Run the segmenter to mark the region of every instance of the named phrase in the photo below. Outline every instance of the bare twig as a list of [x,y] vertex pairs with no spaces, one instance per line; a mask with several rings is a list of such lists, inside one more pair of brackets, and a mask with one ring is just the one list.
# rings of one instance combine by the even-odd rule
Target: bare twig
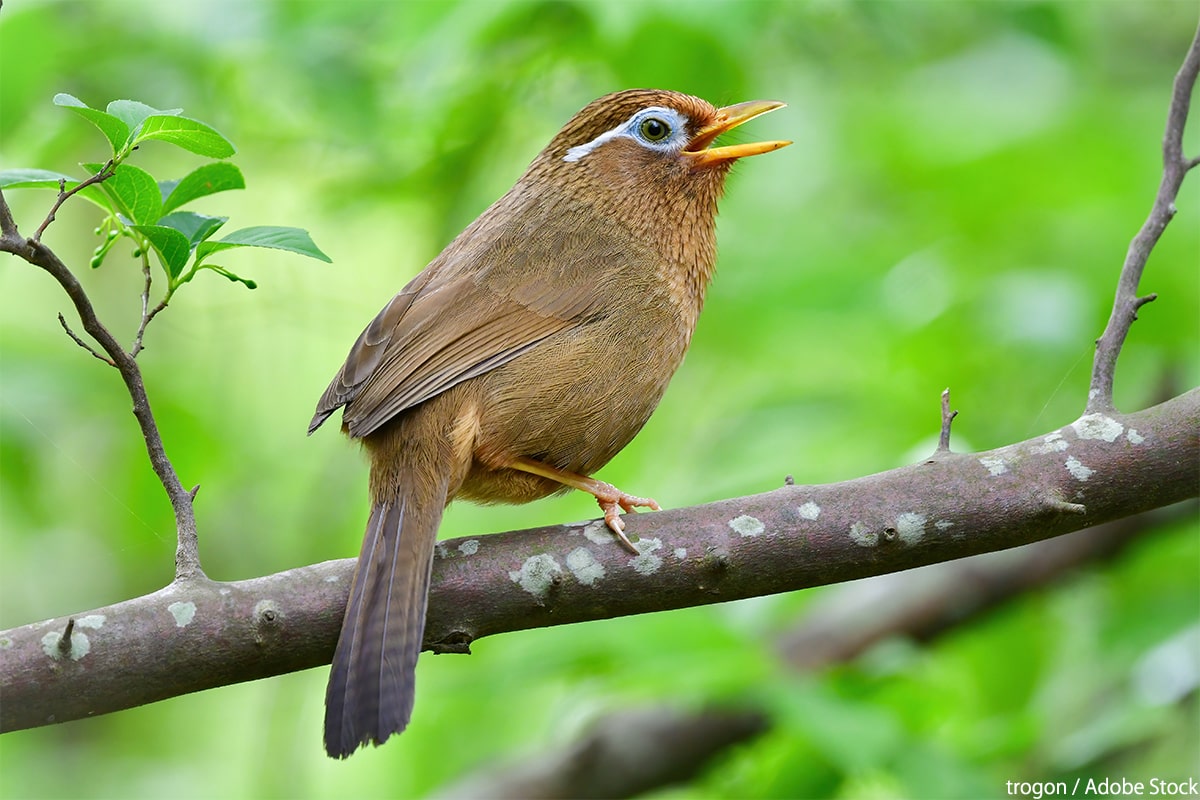
[[144,285],[141,297],[141,317],[134,341],[129,351],[131,356],[136,358],[144,348],[144,340],[145,332],[148,326],[159,313],[166,309],[176,288],[169,285],[161,301],[152,308],[149,307],[149,297],[152,284],[151,269],[148,252],[143,249],[142,256],[142,262],[144,278]]
[[101,354],[89,344],[81,339],[69,326],[61,312],[57,317],[59,322],[65,333],[83,349],[98,359],[110,366],[116,366],[112,360]]
[[66,200],[88,187],[102,182],[111,177],[115,168],[114,159],[110,159],[96,174],[81,182],[69,190],[65,190],[65,180],[59,180],[59,192],[54,204],[43,221],[29,241],[36,243],[40,242],[41,237],[46,229],[56,218],[56,213]]
[[1176,211],[1174,203],[1186,173],[1200,162],[1200,158],[1187,159],[1183,154],[1182,137],[1189,111],[1191,95],[1200,71],[1200,27],[1175,78],[1163,143],[1163,175],[1149,216],[1129,247],[1118,283],[1111,315],[1103,333],[1096,343],[1096,351],[1085,413],[1113,411],[1113,385],[1116,363],[1126,337],[1140,307],[1155,299],[1155,294],[1138,297],[1138,287],[1149,255]]
[[[143,348],[143,341],[146,328],[153,315],[149,311],[149,299],[152,286],[152,276],[151,265],[147,253],[143,252],[142,257],[143,287],[140,297],[141,305],[141,319],[132,345],[129,351],[131,356],[136,358]],[[156,313],[160,309],[154,309]]]
[[[182,485],[166,453],[136,360],[120,344],[111,333],[99,320],[90,299],[75,275],[55,253],[35,238],[26,240],[20,233],[2,191],[0,191],[0,252],[8,252],[49,273],[62,287],[74,305],[86,333],[97,342],[120,374],[133,402],[133,412],[140,426],[152,467],[167,493],[174,511],[178,539],[176,555],[176,580],[204,577],[199,559],[195,519],[191,495]],[[63,200],[90,182],[98,183],[103,170],[68,193],[60,193],[59,199],[38,232],[42,232]],[[72,333],[72,338],[82,342]]]
[[60,657],[67,657],[71,653],[72,637],[75,626],[75,622],[74,618],[68,618],[65,628],[59,639],[57,646],[57,651]]
[[950,391],[947,387],[941,395],[941,427],[937,449],[934,456],[950,453],[950,445],[951,423],[958,413],[957,409],[953,411],[950,408]]

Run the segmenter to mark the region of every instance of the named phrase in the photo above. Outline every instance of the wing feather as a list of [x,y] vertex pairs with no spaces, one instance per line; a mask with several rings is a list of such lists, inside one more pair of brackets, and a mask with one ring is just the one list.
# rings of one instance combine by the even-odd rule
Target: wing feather
[[555,334],[580,325],[602,308],[595,280],[596,266],[620,251],[619,243],[602,235],[578,236],[569,214],[559,214],[555,224],[525,225],[489,237],[474,224],[387,304],[356,340],[344,364],[321,398],[309,427],[310,434],[340,407],[345,407],[344,423],[351,437],[368,436],[393,416],[471,378],[495,369]]

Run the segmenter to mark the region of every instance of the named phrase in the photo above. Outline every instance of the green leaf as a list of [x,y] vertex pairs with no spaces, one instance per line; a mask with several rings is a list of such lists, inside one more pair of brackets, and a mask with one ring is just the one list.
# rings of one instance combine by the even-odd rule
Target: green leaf
[[[122,163],[116,167],[113,176],[100,185],[113,200],[119,212],[126,216],[134,225],[149,225],[155,223],[161,215],[162,201],[158,184],[151,175],[144,170],[129,164]],[[85,165],[90,168],[97,165]]]
[[168,213],[197,198],[223,191],[245,188],[244,178],[240,170],[233,164],[226,162],[214,162],[197,168],[179,181],[168,181],[160,182],[163,198],[163,213]]
[[228,217],[218,217],[202,215],[192,212],[180,211],[163,216],[158,221],[157,225],[173,228],[183,234],[189,240],[189,245],[193,247],[212,235],[227,221]]
[[159,114],[146,117],[131,142],[134,146],[143,141],[155,139],[165,141],[197,154],[217,158],[226,158],[233,155],[236,151],[233,145],[217,131],[204,123],[189,118],[166,114]]
[[80,182],[73,177],[47,170],[20,168],[0,171],[0,188],[51,188],[58,189],[61,181],[65,181],[65,188],[70,189]]
[[136,132],[148,117],[156,115],[178,115],[183,109],[159,110],[138,101],[130,100],[115,100],[109,103],[106,110],[108,114],[121,120],[128,126],[128,131]]
[[328,263],[332,263],[330,258],[319,249],[305,230],[291,227],[265,226],[256,226],[237,230],[217,242],[206,241],[197,248],[197,262],[201,261],[212,253],[236,247],[250,246],[284,250],[308,256]]
[[186,236],[174,227],[155,225],[135,225],[131,228],[146,238],[159,256],[164,269],[172,280],[179,277],[187,263],[191,250],[191,246]]
[[54,104],[68,108],[93,124],[104,134],[111,144],[115,156],[124,146],[130,135],[130,126],[118,116],[91,108],[74,96],[64,93],[58,93],[53,99]]
[[[75,187],[80,181],[73,177],[52,171],[37,169],[19,168],[0,171],[0,189],[21,188],[47,188],[58,190],[60,186],[60,180],[64,181],[63,188],[69,190]],[[96,184],[85,188],[79,192],[79,196],[84,197],[110,213],[116,210],[110,199]],[[97,169],[103,165],[97,165]]]

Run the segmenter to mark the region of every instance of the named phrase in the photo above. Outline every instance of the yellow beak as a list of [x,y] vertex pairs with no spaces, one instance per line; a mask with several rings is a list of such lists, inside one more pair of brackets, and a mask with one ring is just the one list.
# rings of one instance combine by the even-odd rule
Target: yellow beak
[[692,160],[693,168],[710,167],[741,158],[770,152],[791,145],[791,141],[773,141],[737,144],[713,148],[707,148],[718,136],[758,116],[785,106],[781,101],[749,101],[718,109],[715,120],[695,134],[683,153]]

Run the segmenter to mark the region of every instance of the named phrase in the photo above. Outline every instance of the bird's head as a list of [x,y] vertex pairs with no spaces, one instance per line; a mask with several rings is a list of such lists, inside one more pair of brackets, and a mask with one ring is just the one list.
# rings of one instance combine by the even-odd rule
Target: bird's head
[[711,260],[714,217],[727,172],[737,159],[778,150],[791,142],[771,141],[712,146],[717,137],[747,121],[784,105],[775,101],[751,101],[719,108],[697,97],[664,90],[633,89],[610,94],[593,101],[571,118],[533,163],[516,189],[517,194],[585,204],[604,219],[621,225],[643,240],[657,242],[673,255],[696,246],[705,259]]
[[784,106],[778,101],[754,101],[718,108],[699,98],[675,92],[639,89],[619,92],[602,97],[587,105],[568,122],[542,154],[549,159],[558,158],[569,164],[583,164],[589,160],[601,169],[617,169],[630,166],[641,169],[696,172],[715,170],[723,172],[737,159],[779,149],[791,143],[786,141],[772,141],[709,147],[718,136],[755,117]]

